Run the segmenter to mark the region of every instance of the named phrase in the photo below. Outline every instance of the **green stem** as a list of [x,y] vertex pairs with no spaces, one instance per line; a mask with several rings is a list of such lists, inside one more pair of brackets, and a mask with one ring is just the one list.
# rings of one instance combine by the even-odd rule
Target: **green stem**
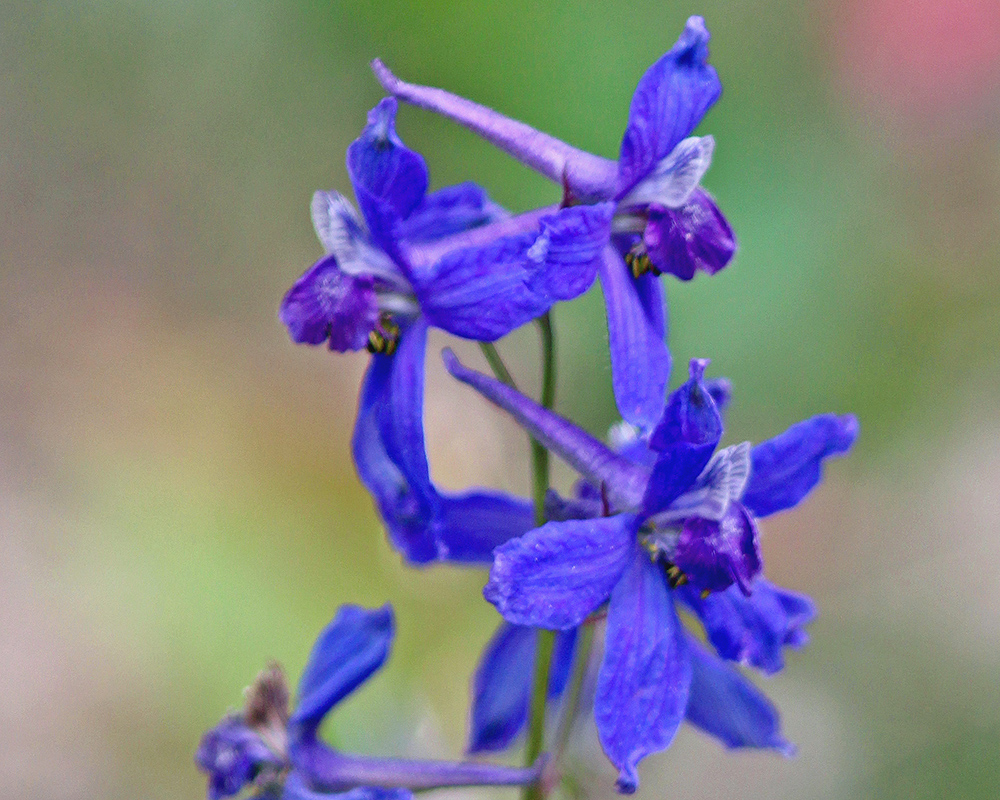
[[491,342],[480,342],[481,349],[488,363],[496,378],[503,383],[512,388],[517,389],[514,379],[503,361],[495,345]]
[[[537,319],[541,337],[543,372],[541,394],[541,405],[550,409],[554,406],[556,382],[555,347],[554,335],[549,312]],[[540,526],[546,522],[544,511],[545,496],[549,487],[549,453],[539,442],[532,440],[533,494],[536,526]]]
[[[543,750],[544,725],[551,659],[554,648],[555,631],[538,628],[537,635],[534,680],[535,690],[532,695],[530,709],[528,742],[526,746],[525,763],[529,766],[533,765]],[[526,787],[525,797],[540,797],[530,793],[531,787]],[[538,691],[538,686],[542,686],[542,691]]]
[[[533,688],[531,698],[528,737],[525,753],[525,764],[532,765],[541,753],[543,748],[546,706],[551,663],[555,640],[555,631],[537,629],[537,636]],[[555,339],[550,316],[548,312],[537,320],[541,336],[542,370],[541,404],[548,409],[554,406],[556,382],[555,353]],[[541,526],[546,522],[545,511],[545,497],[549,487],[549,453],[539,442],[532,440],[533,494],[536,526]],[[525,787],[522,794],[523,800],[542,800],[545,794],[544,779]]]
[[570,682],[564,694],[563,708],[554,751],[554,762],[557,767],[561,762],[573,728],[580,701],[582,688],[591,654],[595,631],[595,624],[584,624],[580,626]]

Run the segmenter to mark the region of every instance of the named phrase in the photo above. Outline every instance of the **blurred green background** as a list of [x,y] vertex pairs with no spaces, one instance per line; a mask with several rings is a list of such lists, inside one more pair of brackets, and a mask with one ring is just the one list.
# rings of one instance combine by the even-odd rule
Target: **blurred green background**
[[[765,439],[811,413],[855,411],[863,434],[852,457],[829,464],[826,483],[800,510],[765,522],[764,550],[772,580],[816,596],[821,610],[812,641],[767,688],[780,706],[799,757],[728,753],[693,730],[643,766],[644,796],[780,798],[995,798],[1000,776],[1000,270],[1000,9],[993,0],[866,0],[624,3],[607,0],[477,2],[7,2],[0,12],[0,647],[0,787],[14,798],[202,797],[204,782],[191,761],[200,733],[241,700],[241,690],[272,657],[297,676],[315,635],[340,603],[395,604],[400,632],[389,668],[333,715],[328,734],[338,745],[364,752],[456,757],[462,752],[469,674],[498,617],[481,598],[482,572],[404,569],[388,545],[349,459],[348,442],[364,358],[292,346],[275,315],[283,291],[321,252],[309,224],[308,201],[315,188],[349,191],[343,153],[381,93],[366,64],[377,54],[404,78],[453,89],[605,156],[616,154],[633,86],[647,66],[673,43],[689,13],[705,15],[725,95],[700,128],[717,138],[716,160],[705,181],[738,233],[740,254],[721,275],[668,285],[675,364],[703,355],[736,386],[729,441]],[[430,346],[426,427],[435,478],[447,488],[477,483],[527,491],[526,444],[520,431],[445,376],[435,355],[447,338],[439,335]],[[514,211],[558,200],[559,190],[458,129],[417,109],[400,109],[400,136],[427,157],[434,187],[471,178]],[[561,410],[601,435],[614,418],[601,298],[596,290],[557,311]],[[522,330],[499,345],[526,386],[537,372],[534,330]],[[613,781],[592,737],[581,736],[580,755],[599,769],[587,796],[610,796]]]

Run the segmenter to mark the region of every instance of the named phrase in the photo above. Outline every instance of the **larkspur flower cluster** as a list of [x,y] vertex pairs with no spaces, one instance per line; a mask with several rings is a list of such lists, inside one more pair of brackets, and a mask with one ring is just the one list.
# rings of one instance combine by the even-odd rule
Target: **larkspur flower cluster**
[[[506,750],[527,727],[541,737],[546,706],[560,709],[564,731],[589,707],[604,751],[618,773],[618,791],[635,792],[640,759],[668,747],[684,719],[729,747],[765,748],[791,754],[774,706],[736,665],[771,674],[783,668],[783,648],[803,646],[815,608],[809,599],[765,580],[757,520],[796,506],[819,483],[825,459],[848,452],[859,431],[854,416],[817,415],[754,447],[748,442],[720,448],[731,391],[728,380],[705,378],[708,359],[691,360],[688,381],[667,396],[670,368],[662,274],[685,280],[724,269],[737,250],[733,230],[701,183],[714,151],[714,139],[691,134],[722,91],[708,57],[708,32],[701,17],[692,17],[675,45],[646,71],[635,90],[617,162],[597,157],[447,91],[403,82],[377,59],[371,67],[388,94],[369,114],[367,125],[346,154],[357,207],[337,191],[315,193],[312,219],[326,254],[297,280],[281,303],[280,316],[293,340],[342,352],[366,349],[372,354],[361,390],[351,449],[359,476],[372,495],[392,544],[410,564],[447,563],[490,567],[484,595],[503,617],[473,676],[469,754]],[[212,800],[250,789],[257,797],[401,800],[420,788],[467,785],[521,785],[540,798],[558,781],[565,736],[543,757],[520,769],[479,762],[420,762],[346,755],[323,744],[316,731],[331,708],[384,664],[394,635],[392,611],[343,606],[317,641],[301,679],[294,709],[280,668],[271,666],[248,691],[247,705],[206,733],[197,754]],[[497,378],[468,369],[448,349],[442,354],[449,373],[515,419],[540,447],[567,462],[580,476],[569,498],[548,489],[545,458],[536,459],[534,500],[481,488],[454,495],[437,489],[430,477],[423,432],[424,359],[430,326],[483,344]],[[490,343],[531,320],[545,319],[552,305],[583,294],[599,278],[605,298],[614,394],[622,419],[606,445],[550,408],[520,393]],[[398,100],[428,109],[456,121],[561,186],[562,203],[511,216],[471,182],[429,192],[425,160],[403,143],[394,129]],[[588,677],[594,629],[603,629],[603,654],[590,681]]]

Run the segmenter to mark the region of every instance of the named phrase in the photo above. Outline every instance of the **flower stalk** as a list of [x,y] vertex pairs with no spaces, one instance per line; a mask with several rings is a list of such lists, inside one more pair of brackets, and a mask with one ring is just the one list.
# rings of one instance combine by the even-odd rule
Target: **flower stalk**
[[[542,358],[542,370],[541,405],[548,410],[554,408],[556,383],[555,348],[554,332],[551,322],[550,314],[547,312],[537,319],[541,338]],[[533,499],[536,525],[540,526],[546,522],[545,513],[545,497],[549,487],[549,453],[545,446],[536,439],[532,439],[532,448]]]
[[[551,665],[555,642],[555,631],[539,628],[537,632],[536,654],[525,759],[527,766],[535,763],[543,748],[546,707]],[[542,370],[541,403],[544,408],[550,409],[554,406],[556,385],[555,340],[550,314],[546,313],[537,319],[541,338]],[[543,444],[532,438],[533,499],[536,525],[542,525],[546,522],[545,507],[545,497],[549,487],[549,453]],[[541,800],[545,794],[544,783],[541,779],[524,787],[522,795],[525,800]]]
[[502,359],[494,343],[490,342],[480,342],[480,348],[484,355],[491,370],[499,381],[512,388],[517,389],[516,384],[511,374]]

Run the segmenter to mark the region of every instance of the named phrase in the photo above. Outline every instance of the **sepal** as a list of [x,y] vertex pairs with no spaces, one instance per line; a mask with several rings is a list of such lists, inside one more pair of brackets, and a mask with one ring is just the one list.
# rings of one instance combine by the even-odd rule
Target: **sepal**
[[608,245],[603,252],[599,272],[605,301],[614,394],[619,411],[625,420],[640,428],[649,429],[655,424],[662,409],[671,367],[671,357],[665,342],[665,322],[663,289],[656,277],[648,274],[635,279],[614,247]]
[[372,610],[345,604],[338,611],[336,616],[320,635],[315,643],[299,683],[297,704],[289,720],[290,728],[299,727],[299,735],[309,735],[318,725],[327,712],[382,666],[389,654],[394,634],[393,609],[388,605]]
[[852,415],[823,414],[800,422],[776,437],[756,446],[752,453],[752,473],[744,498],[744,504],[759,518],[796,506],[822,478],[822,465],[825,459],[846,453],[854,444],[859,431],[858,419]]
[[753,584],[749,596],[744,595],[736,586],[702,597],[699,590],[687,585],[675,591],[702,621],[709,640],[722,658],[755,667],[767,674],[777,673],[784,667],[783,647],[799,648],[808,642],[808,636],[804,627],[816,617],[815,605],[809,597],[776,586],[760,577]]
[[424,358],[427,330],[425,321],[419,318],[402,332],[396,354],[373,356],[363,383],[352,442],[354,460],[360,478],[373,496],[394,547],[413,563],[425,563],[437,559],[440,554],[432,526],[439,509],[439,496],[430,481],[423,435]]
[[282,758],[267,747],[256,731],[252,730],[241,716],[232,715],[225,718],[203,736],[194,759],[201,770],[209,775],[207,794],[208,800],[214,800],[238,794],[244,786],[255,780],[262,770],[269,768],[280,769],[283,765]]
[[692,637],[688,636],[688,646],[692,667],[692,677],[687,709],[685,713],[687,721],[719,740],[728,748],[762,748],[773,749],[786,756],[794,755],[795,749],[782,735],[778,711],[766,696],[738,671],[709,652]]
[[494,549],[513,538],[524,535],[535,526],[533,505],[530,501],[487,490],[477,490],[458,495],[441,495],[437,519],[433,527],[437,543],[438,557],[449,562],[485,566],[492,564]]
[[[473,679],[468,752],[472,754],[507,749],[524,729],[527,723],[538,633],[536,629],[512,624],[503,621],[483,652]],[[570,672],[578,629],[574,628],[557,633],[551,666],[548,693],[550,700],[562,694]]]
[[357,199],[373,240],[388,254],[396,255],[396,240],[394,228],[398,221],[407,218],[423,199],[428,185],[427,167],[422,156],[404,145],[395,130],[395,118],[398,104],[395,98],[385,98],[369,112],[367,125],[358,139],[347,148],[347,168]]
[[715,69],[707,63],[709,34],[702,17],[691,16],[676,44],[647,70],[639,82],[632,99],[627,126],[621,146],[616,197],[623,197],[684,139],[691,134],[709,108],[721,94],[722,88]]
[[638,786],[637,764],[643,757],[667,748],[671,743],[684,716],[691,679],[691,667],[684,630],[677,616],[664,575],[647,553],[637,548],[633,551],[631,562],[612,593],[609,606],[604,658],[599,672],[594,709],[599,738],[605,753],[619,772],[618,791],[631,794]]
[[670,396],[660,421],[650,436],[649,447],[660,453],[643,497],[642,507],[644,515],[653,515],[666,508],[693,484],[710,460],[723,432],[721,417],[713,399],[703,383],[704,371],[709,362],[705,359],[693,359],[690,363],[690,379]]
[[557,301],[571,299],[588,289],[596,276],[598,258],[609,237],[613,204],[603,203],[564,209],[540,218],[535,230],[502,237],[478,246],[459,249],[446,253],[428,269],[414,273],[414,287],[422,309],[430,324],[461,337],[481,341],[493,341],[544,313]]
[[503,208],[491,201],[484,189],[471,181],[445,187],[425,196],[420,204],[404,219],[397,224],[395,232],[399,240],[414,243],[430,242],[501,220],[509,216]]
[[484,594],[506,620],[514,624],[564,630],[578,626],[609,597],[613,588],[630,562],[635,548],[635,517],[623,514],[605,518],[548,523],[497,548],[494,554],[494,562]]

